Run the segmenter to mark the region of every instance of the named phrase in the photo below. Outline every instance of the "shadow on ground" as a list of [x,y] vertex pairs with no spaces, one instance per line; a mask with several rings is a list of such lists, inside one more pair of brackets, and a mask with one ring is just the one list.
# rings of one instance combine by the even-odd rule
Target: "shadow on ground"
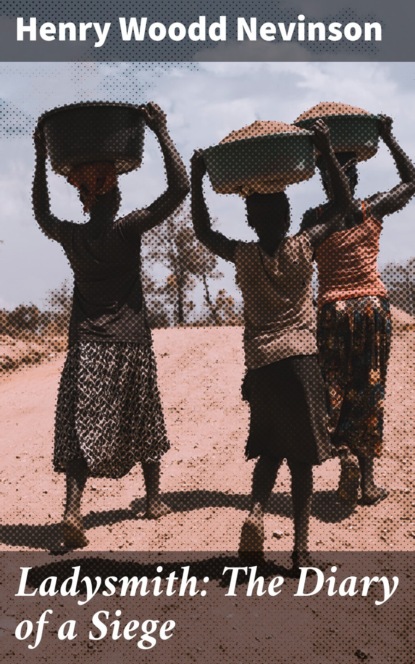
[[[213,507],[234,509],[248,512],[250,504],[250,496],[241,494],[233,494],[216,491],[195,491],[168,492],[163,495],[163,499],[174,513],[186,512]],[[0,525],[0,542],[14,546],[54,550],[60,547],[61,539],[61,528],[59,523],[41,525],[19,524],[8,524]],[[108,526],[142,517],[145,509],[145,498],[140,498],[132,502],[129,508],[121,509],[89,512],[83,519],[86,530],[101,526]],[[332,523],[338,523],[349,517],[352,510],[346,505],[341,504],[337,499],[335,491],[321,491],[314,494],[313,499],[312,516],[323,522]],[[292,517],[292,505],[290,493],[274,493],[269,501],[268,513],[277,516]]]

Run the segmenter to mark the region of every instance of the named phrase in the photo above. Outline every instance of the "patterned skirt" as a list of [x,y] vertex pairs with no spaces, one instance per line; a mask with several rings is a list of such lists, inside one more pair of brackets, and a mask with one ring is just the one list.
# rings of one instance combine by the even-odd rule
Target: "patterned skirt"
[[58,396],[55,424],[54,468],[58,472],[64,472],[69,461],[82,458],[86,461],[90,476],[116,478],[126,475],[137,462],[156,462],[169,449],[169,445],[157,383],[156,361],[150,340],[144,343],[107,343],[92,341],[78,341],[70,347],[61,378]]
[[264,456],[280,459],[286,458],[288,462],[314,464],[319,464],[332,456],[332,448],[328,434],[325,389],[317,355],[290,357],[260,368],[248,370],[243,383],[242,392],[243,398],[250,403],[250,425],[246,453],[248,459]]
[[330,426],[334,446],[346,446],[358,455],[371,458],[380,456],[382,447],[385,391],[387,369],[392,331],[389,302],[386,298],[368,296],[328,303],[323,306],[319,314],[318,327],[318,342],[323,373],[327,389]]

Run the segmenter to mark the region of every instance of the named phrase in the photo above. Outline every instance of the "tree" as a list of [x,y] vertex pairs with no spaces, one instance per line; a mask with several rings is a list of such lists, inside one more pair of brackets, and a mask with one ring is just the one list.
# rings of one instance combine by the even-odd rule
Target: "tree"
[[382,271],[382,276],[386,286],[387,286],[392,304],[400,308],[411,315],[415,317],[415,258],[411,258],[405,263],[388,263]]
[[168,307],[163,296],[163,288],[161,288],[157,281],[150,276],[148,272],[144,271],[142,277],[143,290],[145,294],[146,306],[148,322],[151,328],[165,328],[169,327],[169,311]]
[[37,332],[40,321],[41,313],[37,306],[32,304],[26,305],[21,304],[9,313],[8,321],[11,328],[13,328],[18,332],[26,331]]
[[243,325],[243,309],[241,304],[237,304],[236,300],[224,289],[220,289],[217,295],[215,305],[216,324],[225,325]]
[[[217,258],[198,241],[194,233],[191,220],[191,213],[188,203],[184,203],[175,213],[162,224],[144,236],[143,253],[146,266],[153,263],[153,269],[150,276],[147,266],[142,279],[152,286],[148,291],[154,305],[154,295],[159,303],[162,299],[167,306],[173,324],[181,325],[187,322],[189,313],[197,307],[190,296],[199,280],[202,284],[205,302],[212,320],[216,323],[216,314],[215,307],[212,303],[208,280],[221,278],[222,274],[217,269]],[[167,275],[158,279],[159,285],[155,289],[155,271],[167,271]]]
[[55,334],[62,334],[68,328],[72,304],[72,290],[67,280],[65,280],[60,286],[55,289],[50,290],[46,299],[47,312],[48,316],[46,319]]

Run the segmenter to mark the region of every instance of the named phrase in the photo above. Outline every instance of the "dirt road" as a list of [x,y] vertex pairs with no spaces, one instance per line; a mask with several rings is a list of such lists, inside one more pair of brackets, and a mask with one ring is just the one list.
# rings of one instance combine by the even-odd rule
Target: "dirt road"
[[[91,550],[236,550],[241,524],[249,504],[250,478],[254,462],[245,462],[243,454],[249,410],[239,396],[243,372],[242,334],[239,328],[188,329],[155,330],[154,339],[158,362],[159,381],[172,448],[164,458],[162,487],[173,513],[158,522],[149,522],[141,518],[144,506],[142,477],[139,466],[121,480],[92,479],[88,482],[83,507]],[[415,526],[413,484],[415,421],[415,335],[403,314],[396,322],[388,382],[387,413],[384,455],[377,465],[378,480],[390,490],[390,498],[373,508],[359,507],[351,514],[337,503],[334,493],[338,477],[338,462],[330,461],[315,469],[315,491],[311,532],[311,548],[321,550],[415,550]],[[64,494],[64,477],[53,472],[51,465],[54,408],[59,377],[64,357],[60,355],[48,362],[15,372],[0,382],[0,409],[2,456],[0,492],[1,508],[0,549],[47,549],[57,544]],[[293,533],[288,470],[283,467],[266,519],[266,549],[290,551]]]

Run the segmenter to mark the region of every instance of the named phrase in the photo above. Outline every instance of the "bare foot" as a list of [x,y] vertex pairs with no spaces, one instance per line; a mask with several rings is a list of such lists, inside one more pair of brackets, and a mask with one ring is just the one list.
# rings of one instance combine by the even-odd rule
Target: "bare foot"
[[82,548],[88,545],[89,542],[85,534],[81,518],[75,518],[72,516],[65,516],[62,524],[63,532],[63,540],[65,548],[72,549]]
[[163,501],[159,500],[148,504],[143,518],[150,519],[158,519],[171,513],[172,512],[171,508],[166,505]]
[[339,500],[351,506],[356,506],[358,501],[358,497],[361,479],[361,475],[359,466],[357,460],[358,459],[351,454],[341,459],[341,471],[337,495]]
[[362,490],[362,497],[359,504],[370,506],[371,505],[375,505],[385,499],[390,494],[387,490],[381,487],[374,486],[369,489]]
[[257,516],[249,515],[245,521],[242,527],[239,548],[239,557],[243,560],[250,562],[260,561],[263,560],[265,535],[264,530],[263,518],[258,518]]

